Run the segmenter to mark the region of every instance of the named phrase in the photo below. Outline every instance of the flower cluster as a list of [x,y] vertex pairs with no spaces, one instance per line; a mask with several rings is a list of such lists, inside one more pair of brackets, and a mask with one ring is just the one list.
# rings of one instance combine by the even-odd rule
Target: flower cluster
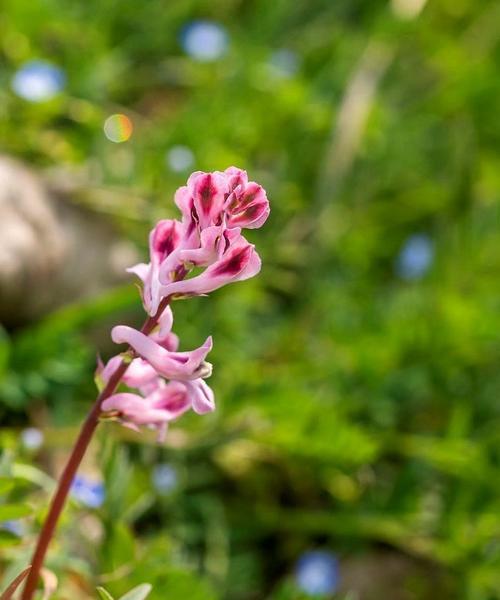
[[[128,270],[141,278],[143,304],[150,316],[157,319],[157,329],[149,336],[130,327],[120,325],[111,330],[114,343],[127,343],[135,354],[121,382],[136,392],[118,392],[106,399],[101,407],[105,414],[116,417],[125,425],[136,429],[143,424],[158,429],[159,439],[163,439],[169,422],[191,409],[200,414],[214,411],[214,394],[204,380],[211,375],[211,365],[204,360],[213,346],[210,336],[200,348],[187,352],[178,352],[179,339],[172,333],[173,315],[169,306],[162,311],[162,301],[206,294],[232,282],[250,278],[260,271],[261,261],[253,245],[249,243],[241,233],[242,228],[259,228],[269,216],[269,204],[264,189],[256,183],[248,181],[246,172],[231,166],[226,171],[209,173],[197,172],[190,176],[186,186],[179,188],[175,196],[175,202],[182,213],[182,220],[160,220],[149,236],[150,263],[140,263]],[[105,384],[116,370],[123,358],[119,355],[114,357],[105,365],[99,365],[98,374],[100,381]],[[196,267],[197,275],[189,276]]]

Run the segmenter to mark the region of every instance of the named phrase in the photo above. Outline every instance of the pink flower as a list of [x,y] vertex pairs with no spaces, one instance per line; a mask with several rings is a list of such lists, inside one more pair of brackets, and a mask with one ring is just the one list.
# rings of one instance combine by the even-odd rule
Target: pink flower
[[[175,192],[175,202],[182,213],[182,220],[160,220],[149,235],[150,262],[137,264],[129,270],[140,278],[143,284],[142,294],[144,306],[150,315],[155,317],[163,299],[207,294],[229,283],[250,278],[260,271],[261,261],[253,245],[248,242],[241,233],[242,228],[259,228],[269,216],[269,204],[264,189],[255,182],[249,182],[246,172],[231,166],[226,171],[209,173],[197,172],[191,175],[186,185]],[[157,329],[147,335],[130,327],[119,325],[112,329],[112,338],[115,343],[126,343],[136,352],[123,377],[123,383],[139,393],[125,392],[116,393],[102,403],[102,410],[120,418],[124,425],[134,428],[147,425],[158,429],[161,439],[165,434],[168,423],[191,408],[198,414],[205,414],[215,409],[214,393],[203,379],[211,375],[211,364],[205,360],[212,347],[212,338],[208,337],[203,345],[189,352],[178,352],[179,339],[172,331],[173,315],[168,306],[159,317]],[[119,354],[105,365],[99,364],[97,377],[106,384],[123,359]],[[188,277],[194,267],[203,269],[193,277]]]
[[128,269],[128,271],[138,276],[143,281],[143,300],[146,310],[151,314],[155,314],[161,299],[158,292],[160,265],[177,275],[181,276],[180,272],[176,270],[182,267],[177,257],[177,251],[183,240],[182,232],[183,228],[181,222],[174,220],[160,220],[150,234],[149,238],[150,260],[149,264],[140,263]]
[[[135,358],[131,362],[121,380],[129,387],[139,389],[143,392],[148,394],[151,389],[158,387],[158,381],[160,377],[152,365],[142,358]],[[167,350],[173,352],[177,350],[179,342],[178,337],[171,332],[173,321],[173,314],[170,306],[166,308],[159,319],[159,330],[151,334],[150,338]],[[110,377],[116,370],[123,359],[119,354],[111,358],[104,367],[99,359],[96,375],[104,385],[108,383]]]
[[221,215],[225,201],[229,192],[227,181],[223,174],[218,172],[211,173],[195,172],[188,178],[187,187],[192,199],[192,208],[196,213],[198,224],[201,230],[213,224],[218,225],[223,221]]
[[179,344],[179,337],[171,331],[173,323],[173,315],[171,307],[167,306],[160,317],[158,323],[158,330],[153,332],[150,336],[151,338],[167,350],[173,352],[177,351]]
[[[126,341],[141,356],[132,360],[122,378],[123,383],[139,392],[124,392],[116,393],[102,403],[102,411],[117,417],[123,425],[136,430],[144,425],[157,429],[159,442],[164,439],[168,423],[178,417],[191,408],[200,415],[215,410],[214,394],[207,384],[200,378],[210,376],[211,366],[203,360],[211,347],[211,338],[208,338],[203,346],[191,352],[177,352],[178,338],[172,333],[173,315],[170,307],[167,307],[159,318],[158,329],[148,337],[142,333],[129,327],[121,326],[115,327],[112,332],[112,338],[119,343]],[[120,354],[109,360],[105,366],[99,361],[96,375],[102,384],[106,384],[123,359]],[[169,383],[165,382],[164,376],[173,380]]]
[[[224,231],[224,226],[211,226],[201,231],[200,240],[198,247],[189,249],[181,249],[179,252],[179,258],[186,267],[195,266],[208,266],[217,260],[225,243],[223,239]],[[165,269],[160,270],[160,281],[169,281],[169,278],[164,277]]]
[[215,410],[215,406],[214,393],[202,378],[184,382],[184,384],[187,388],[193,410],[198,414],[206,414]]
[[[264,223],[270,213],[269,204],[264,189],[255,182],[249,182],[246,172],[235,167],[229,167],[226,171],[209,173],[194,172],[188,180],[187,185],[178,189],[174,199],[183,216],[182,221],[170,220],[160,221],[150,234],[150,264],[137,264],[128,271],[137,275],[143,283],[143,302],[148,313],[153,316],[157,313],[161,300],[171,294],[182,296],[205,294],[231,282],[250,278],[260,271],[260,260],[254,249],[241,234],[241,228],[258,228]],[[206,272],[184,282],[192,267],[207,267]]]
[[258,228],[262,226],[269,216],[270,210],[269,205],[265,191],[261,186],[251,181],[247,186],[237,186],[234,190],[228,197],[225,204],[226,221],[227,227]]
[[208,337],[203,345],[191,352],[173,352],[169,351],[149,337],[139,331],[127,326],[115,326],[112,331],[111,338],[116,343],[127,343],[134,349],[137,354],[153,367],[158,374],[166,378],[180,381],[208,377],[211,373],[211,365],[204,360],[212,347],[212,337]]
[[173,382],[160,386],[153,390],[145,397],[132,393],[125,392],[114,394],[104,401],[101,409],[106,412],[118,412],[118,418],[127,426],[137,430],[139,426],[146,425],[158,429],[159,435],[159,441],[163,441],[165,436],[168,423],[176,419],[192,407],[186,386],[179,382]]
[[219,288],[226,284],[251,278],[259,272],[261,267],[261,261],[253,245],[249,244],[241,234],[239,228],[226,230],[218,242],[216,254],[220,257],[200,274],[192,278],[178,281],[163,282],[159,289],[161,296],[189,296],[206,294]]
[[179,188],[176,194],[175,201],[182,213],[186,233],[189,237],[197,227],[201,230],[211,226],[224,224],[230,228],[235,227],[258,228],[264,223],[270,213],[269,204],[265,191],[260,185],[254,182],[249,182],[246,172],[235,167],[230,167],[223,172],[206,173],[202,172],[196,172],[191,175],[186,186]]
[[[152,366],[141,358],[136,358],[131,362],[121,380],[128,386],[139,389],[148,388],[152,385],[156,386],[156,382],[159,376]],[[111,377],[123,360],[122,356],[118,355],[111,358],[104,367],[99,359],[96,376],[102,385],[106,385]]]

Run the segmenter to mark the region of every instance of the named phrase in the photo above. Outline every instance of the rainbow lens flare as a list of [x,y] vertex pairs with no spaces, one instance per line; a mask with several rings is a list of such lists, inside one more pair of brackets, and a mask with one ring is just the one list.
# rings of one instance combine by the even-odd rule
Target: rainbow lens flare
[[113,114],[106,119],[103,129],[106,136],[109,140],[115,143],[121,143],[129,140],[133,132],[133,123],[125,114]]

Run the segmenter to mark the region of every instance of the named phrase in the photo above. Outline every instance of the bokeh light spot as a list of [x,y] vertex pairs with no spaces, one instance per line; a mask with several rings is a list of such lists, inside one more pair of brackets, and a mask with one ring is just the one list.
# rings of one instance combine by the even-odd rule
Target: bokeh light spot
[[170,148],[166,155],[166,162],[169,168],[174,172],[184,172],[190,169],[194,165],[195,159],[193,152],[186,146],[178,145]]
[[166,495],[174,491],[178,484],[178,474],[176,469],[168,463],[162,463],[155,466],[152,472],[152,479],[154,487],[160,495]]
[[121,143],[130,139],[133,131],[133,123],[125,114],[113,114],[107,118],[104,124],[104,133],[109,140],[115,143]]
[[427,234],[414,234],[408,238],[398,256],[396,261],[395,268],[397,273],[402,279],[409,280],[417,280],[424,276],[431,266],[434,258],[434,246],[432,241]]
[[189,23],[181,32],[181,44],[185,52],[193,59],[203,62],[215,61],[226,53],[229,42],[228,34],[225,28],[216,22],[200,20]]
[[335,556],[331,552],[317,550],[304,553],[297,562],[295,575],[297,584],[300,589],[307,594],[313,596],[323,596],[331,594],[336,591],[339,583],[339,573],[338,562]]
[[71,488],[71,495],[82,504],[90,508],[98,508],[103,504],[105,497],[105,493],[104,484],[99,480],[94,480],[78,474],[74,479]]
[[21,433],[21,440],[22,444],[26,449],[31,450],[38,450],[42,445],[44,440],[44,436],[42,431],[38,429],[33,427],[25,428]]
[[277,50],[270,56],[269,65],[272,73],[279,77],[286,78],[292,78],[297,72],[300,65],[300,58],[294,51],[284,48]]
[[26,62],[15,74],[12,79],[11,84],[12,90],[20,97],[31,102],[40,102],[49,100],[59,93],[64,87],[65,83],[65,76],[63,71],[59,68],[47,62],[39,60]]

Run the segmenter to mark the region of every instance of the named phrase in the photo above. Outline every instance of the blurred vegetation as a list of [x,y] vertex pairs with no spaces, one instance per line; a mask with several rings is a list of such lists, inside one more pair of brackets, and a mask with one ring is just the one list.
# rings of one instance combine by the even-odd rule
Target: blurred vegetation
[[[111,1],[3,0],[0,27],[0,132],[3,152],[22,158],[53,178],[62,175],[73,183],[75,200],[110,219],[146,253],[147,233],[157,217],[174,217],[173,193],[191,171],[240,166],[266,187],[274,211],[264,229],[250,234],[265,262],[259,278],[218,291],[210,297],[175,303],[175,327],[186,349],[213,333],[214,386],[219,408],[213,417],[188,416],[173,426],[166,448],[110,424],[103,425],[84,469],[102,470],[106,499],[94,510],[73,502],[65,516],[48,562],[60,579],[62,598],[96,597],[98,584],[117,597],[147,580],[153,585],[150,599],[303,599],[293,579],[295,561],[306,549],[325,548],[339,556],[341,581],[352,557],[394,551],[425,567],[424,576],[409,578],[403,591],[387,586],[384,598],[500,599],[500,285],[499,188],[500,9],[494,0],[373,0],[274,0]],[[132,285],[56,312],[19,330],[2,332],[0,343],[0,413],[4,451],[0,477],[0,522],[20,518],[25,534],[1,531],[3,583],[11,580],[26,564],[53,485],[52,478],[92,397],[96,350],[108,356],[113,350],[105,338],[110,326],[125,316],[133,324],[143,318],[137,293]],[[49,102],[31,103],[16,96],[9,85],[16,70],[38,58],[64,69],[66,87]],[[188,55],[181,45],[184,28],[195,19],[213,20],[228,32],[228,49],[218,60],[202,62]],[[397,266],[406,243],[414,235],[426,236],[433,249],[429,269],[408,278]],[[103,121],[114,112],[127,114],[135,127],[130,141],[115,145],[103,135]],[[193,151],[194,165],[180,173],[168,166],[167,152],[179,144]],[[44,429],[45,443],[37,452],[23,448],[18,431],[31,424]],[[175,472],[175,486],[161,493],[151,482],[155,467],[166,462]]]

